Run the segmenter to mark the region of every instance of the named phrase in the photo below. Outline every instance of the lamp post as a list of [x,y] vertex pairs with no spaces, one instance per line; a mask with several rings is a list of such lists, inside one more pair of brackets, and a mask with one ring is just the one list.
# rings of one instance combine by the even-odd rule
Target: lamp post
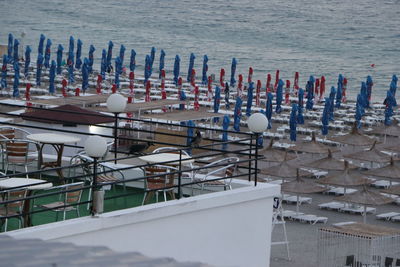
[[261,134],[267,129],[268,125],[268,120],[264,114],[260,113],[253,113],[249,118],[247,122],[248,126],[249,129],[254,133],[256,137],[255,160],[255,178],[254,176],[255,182],[255,186],[257,186],[258,163],[258,139],[260,134]]
[[107,108],[109,112],[114,113],[115,117],[114,126],[114,134],[113,132],[114,140],[114,162],[116,165],[117,161],[117,151],[118,143],[117,145],[118,129],[118,114],[124,112],[127,104],[127,100],[122,95],[115,93],[116,94],[111,94],[108,98],[106,104],[107,104]]
[[97,160],[105,154],[107,147],[106,139],[102,137],[98,136],[90,136],[85,142],[84,148],[86,153],[93,158],[93,180],[92,187],[93,185],[92,194],[92,199],[91,212],[92,216],[103,212],[104,196],[104,191],[98,190],[97,185]]

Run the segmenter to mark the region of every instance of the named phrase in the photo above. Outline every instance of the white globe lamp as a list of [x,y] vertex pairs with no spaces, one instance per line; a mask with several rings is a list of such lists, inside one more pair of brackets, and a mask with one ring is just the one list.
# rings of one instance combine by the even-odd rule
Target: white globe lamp
[[111,94],[108,98],[106,103],[107,107],[108,110],[113,113],[120,113],[124,112],[127,104],[127,99],[123,96],[119,94],[115,93],[116,94]]
[[98,136],[90,136],[85,142],[84,149],[87,154],[91,157],[95,158],[99,158],[103,156],[106,153],[107,149],[107,143],[105,138]]
[[247,121],[248,127],[253,133],[261,133],[265,131],[267,129],[268,125],[268,120],[266,116],[264,114],[260,113],[255,113],[251,115]]

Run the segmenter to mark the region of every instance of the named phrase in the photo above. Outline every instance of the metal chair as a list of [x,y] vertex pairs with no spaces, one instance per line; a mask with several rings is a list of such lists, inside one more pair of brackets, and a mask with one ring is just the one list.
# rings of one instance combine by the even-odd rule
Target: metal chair
[[59,212],[63,212],[63,220],[67,219],[66,218],[66,213],[72,211],[76,211],[77,216],[80,217],[79,208],[79,203],[80,203],[83,190],[84,182],[75,182],[77,183],[66,184],[50,188],[49,190],[55,190],[60,191],[60,200],[58,201],[46,204],[41,205],[39,206],[50,210],[56,212],[56,221],[58,221],[58,216]]
[[4,193],[3,200],[6,201],[10,201],[14,200],[16,201],[10,203],[4,204],[0,207],[0,219],[3,223],[4,220],[4,231],[7,231],[8,225],[8,216],[18,216],[14,218],[17,218],[19,223],[19,229],[24,222],[23,214],[22,213],[25,201],[25,198],[27,194],[27,190],[25,189],[15,189],[13,190],[9,190]]
[[[36,160],[38,159],[39,155],[39,151],[40,147],[38,143],[29,140],[19,139],[11,139],[9,140],[0,140],[4,148],[5,156],[5,166],[4,170],[7,174],[10,164],[14,166],[13,171],[15,174],[17,166],[24,166],[25,172],[28,172],[28,166],[32,164]],[[30,149],[33,147],[36,151]],[[29,178],[27,173],[25,177]]]
[[163,165],[155,165],[151,166],[145,166],[145,175],[149,177],[144,179],[144,185],[145,193],[143,198],[142,205],[152,198],[155,193],[156,197],[156,202],[158,202],[158,194],[163,192],[164,201],[167,201],[167,193],[170,195],[171,199],[175,199],[174,190],[174,183],[176,172],[179,171],[177,168],[171,166]]
[[[0,140],[22,139],[25,139],[26,136],[30,134],[31,133],[25,130],[25,129],[9,126],[0,126]],[[5,167],[4,160],[4,155],[5,150],[3,146],[2,145],[0,153],[1,151],[2,168],[4,171],[4,165]]]
[[232,176],[233,176],[237,168],[237,163],[240,159],[236,157],[229,157],[205,165],[201,170],[195,172],[193,180],[194,182],[198,182],[197,185],[200,185],[202,192],[204,190],[205,186],[210,187],[223,187],[225,191],[227,189],[231,190],[232,188],[231,184],[232,180]]

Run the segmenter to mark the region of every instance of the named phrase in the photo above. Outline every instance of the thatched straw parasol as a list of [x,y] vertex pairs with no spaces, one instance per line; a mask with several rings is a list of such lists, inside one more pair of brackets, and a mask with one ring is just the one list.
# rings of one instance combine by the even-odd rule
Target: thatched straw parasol
[[364,185],[363,189],[354,193],[349,194],[342,196],[336,198],[336,200],[343,202],[355,203],[356,204],[364,205],[364,211],[363,215],[364,223],[366,223],[366,213],[367,205],[382,205],[393,202],[394,200],[379,193],[373,191],[367,190],[365,186]]
[[380,163],[384,163],[389,162],[391,158],[390,155],[381,152],[377,149],[375,148],[376,142],[377,141],[375,141],[372,146],[369,150],[361,151],[350,154],[344,155],[345,158],[349,158],[358,160],[363,161],[367,161],[373,163],[373,162]]
[[286,182],[281,185],[281,191],[289,193],[295,193],[297,196],[297,200],[296,211],[298,214],[299,210],[299,194],[306,194],[323,192],[327,190],[327,189],[314,183],[315,182],[309,182],[302,179],[300,177],[299,169],[296,170],[297,175],[296,180],[290,182]]
[[389,135],[390,136],[394,136],[399,137],[400,135],[400,129],[399,122],[397,119],[393,119],[391,125],[387,126],[385,124],[377,126],[372,130],[365,133],[367,133],[385,135],[385,136]]
[[400,179],[400,162],[397,160],[396,162],[391,156],[390,160],[390,164],[386,166],[379,168],[373,169],[363,172],[365,175],[372,176],[381,177],[385,178],[390,179],[390,184],[391,186],[392,179]]
[[367,184],[372,182],[368,179],[362,174],[357,170],[355,170],[349,169],[349,166],[347,161],[345,161],[344,164],[345,168],[343,171],[335,172],[329,174],[324,178],[317,180],[317,183],[325,184],[329,185],[342,186],[344,187],[344,195],[346,192],[346,187],[353,186],[357,186]]
[[[305,167],[318,169],[332,171],[343,171],[345,168],[344,162],[340,160],[336,159],[332,157],[332,153],[329,149],[328,152],[328,156],[324,158],[314,161],[307,163],[303,163],[301,166]],[[357,166],[351,164],[347,164],[350,169],[357,168]]]
[[294,146],[288,148],[288,150],[293,150],[293,151],[310,153],[315,154],[321,154],[328,153],[329,150],[335,152],[339,149],[329,146],[325,145],[316,141],[316,137],[315,132],[312,132],[312,137],[311,141],[307,141],[297,144]]
[[281,162],[285,160],[291,160],[295,158],[296,158],[296,156],[292,154],[287,154],[287,153],[283,151],[273,147],[273,139],[271,139],[269,146],[266,147],[266,148],[259,151],[259,155],[263,158],[259,159],[262,161],[271,162]]
[[333,141],[344,144],[356,146],[367,146],[372,145],[375,141],[376,140],[359,133],[356,124],[354,124],[350,133],[344,135],[332,137],[329,139]]
[[396,195],[400,196],[400,185],[395,185],[397,186],[392,186],[386,189],[381,190],[381,192],[389,194]]
[[[295,178],[297,175],[297,170],[298,166],[295,166],[293,163],[291,164],[287,162],[287,151],[286,153],[285,160],[280,163],[277,165],[262,169],[260,173],[265,175],[282,178],[284,179],[287,178]],[[302,176],[307,176],[311,174],[312,173],[302,170],[300,170],[299,175]]]

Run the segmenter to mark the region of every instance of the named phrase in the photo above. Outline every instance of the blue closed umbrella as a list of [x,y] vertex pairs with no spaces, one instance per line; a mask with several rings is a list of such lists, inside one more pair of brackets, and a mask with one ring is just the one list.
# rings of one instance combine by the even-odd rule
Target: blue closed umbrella
[[[191,120],[190,119],[187,123],[187,146],[190,147],[194,136],[194,131],[195,123]],[[191,156],[192,153],[191,148],[188,148],[187,151]]]
[[190,55],[189,64],[187,77],[187,81],[190,82],[192,77],[192,72],[194,65],[195,56],[194,53],[191,53]]
[[164,67],[165,63],[165,54],[164,50],[161,50],[160,55],[159,70],[159,78],[160,80],[162,76],[161,73],[162,75],[162,70],[163,70],[165,66]]
[[322,120],[322,135],[326,135],[325,136],[328,134],[329,118],[329,113],[330,107],[329,109],[330,102],[329,98],[325,98],[325,103],[323,112],[321,122]]
[[91,44],[89,50],[88,69],[89,73],[92,73],[93,71],[94,57],[95,47],[92,45]]
[[306,109],[308,110],[312,110],[313,106],[314,92],[314,80],[313,76],[310,76],[310,78],[308,82],[307,81],[306,90],[307,94]]
[[254,83],[255,82],[250,82],[247,94],[246,112],[246,116],[250,117],[249,116],[251,115],[251,111],[253,99]]
[[152,74],[152,70],[155,58],[155,55],[156,51],[155,47],[153,47],[151,48],[150,57],[150,66],[151,70],[150,74]]
[[392,123],[391,118],[393,115],[393,106],[395,106],[396,102],[395,98],[390,90],[387,91],[387,96],[384,102],[386,104],[385,113],[384,111],[385,116],[385,120],[384,121],[385,125],[389,126]]
[[396,75],[394,75],[393,74],[392,79],[390,86],[390,90],[394,97],[395,97],[397,88],[397,83],[398,79]]
[[[228,115],[224,115],[222,127],[223,127],[222,140],[222,142],[227,142],[228,140],[228,132],[227,132],[229,127],[230,121],[230,119]],[[222,149],[225,150],[226,150],[228,146],[229,145],[225,143],[223,144],[222,145]]]
[[121,43],[119,55],[121,62],[121,66],[123,66],[124,59],[124,55],[126,50],[125,46],[122,44]]
[[74,62],[74,40],[73,36],[70,36],[69,43],[69,48],[68,52],[67,65],[72,65],[73,68]]
[[292,103],[292,108],[289,121],[290,131],[290,140],[292,141],[296,141],[296,137],[297,119],[298,105],[294,103],[293,105]]
[[179,55],[176,55],[174,63],[174,81],[176,86],[177,86],[180,72],[180,59]]
[[79,38],[77,41],[77,43],[76,58],[75,67],[76,69],[80,69],[82,64],[81,56],[82,52],[82,42]]
[[52,42],[51,39],[47,39],[45,50],[44,59],[44,65],[46,69],[50,67],[50,63],[51,49]]
[[100,72],[103,80],[105,79],[105,74],[107,67],[107,53],[105,49],[102,50],[101,68]]
[[283,80],[280,79],[278,83],[277,89],[276,92],[276,113],[280,114],[282,110],[281,105],[283,98],[283,87],[284,83]]
[[85,93],[89,86],[89,60],[86,58],[85,57],[83,62],[82,69],[82,89],[84,93]]
[[235,74],[236,70],[237,62],[236,58],[234,58],[232,59],[231,68],[231,73],[230,84],[231,86],[235,86],[236,82],[235,78]]
[[109,41],[107,54],[106,61],[106,70],[109,74],[111,71],[112,66],[111,59],[112,61],[112,56],[113,42],[111,41]]
[[270,91],[267,95],[266,110],[266,114],[265,114],[268,120],[268,129],[271,129],[272,127],[271,120],[272,122],[272,117],[273,107],[272,103],[273,99],[273,96],[271,92]]
[[39,86],[41,85],[41,74],[43,63],[43,61],[44,59],[42,54],[38,54],[37,63],[36,81],[36,85]]
[[342,74],[339,74],[338,79],[337,87],[336,100],[335,106],[336,108],[340,108],[342,98],[343,84],[343,78]]
[[330,100],[329,107],[329,115],[328,117],[330,121],[334,121],[334,101],[336,93],[336,90],[332,85],[329,97],[329,102]]
[[297,123],[302,125],[303,124],[304,124],[303,110],[304,104],[304,90],[301,88],[299,88],[298,95],[298,112]]
[[13,58],[13,47],[14,39],[12,34],[10,33],[9,32],[8,39],[7,55],[7,59],[6,61],[7,63],[11,63]]
[[[219,112],[221,96],[221,90],[219,86],[216,86],[214,97],[214,103],[213,105],[214,113],[218,113]],[[219,120],[219,118],[218,117],[214,117],[214,122],[218,122]]]
[[240,124],[242,112],[241,110],[242,106],[242,99],[239,97],[237,97],[236,100],[234,114],[234,123],[233,127],[235,131],[239,132],[240,130]]
[[202,84],[205,85],[208,83],[208,78],[207,74],[208,68],[208,56],[206,55],[204,55],[203,59],[202,76]]
[[[186,100],[187,98],[185,93],[184,90],[181,90],[180,92],[179,99],[182,101]],[[179,109],[182,110],[184,109],[184,104],[180,104]]]
[[14,69],[14,75],[13,92],[13,97],[19,97],[19,77],[20,75],[19,70],[19,66],[18,61],[14,61],[13,65]]
[[57,74],[61,74],[62,70],[61,71],[62,63],[62,57],[64,48],[63,47],[60,43],[58,46],[57,53],[57,68],[56,70]]
[[145,84],[150,77],[151,75],[151,57],[148,55],[146,55],[145,60],[144,77],[144,82]]
[[13,59],[14,62],[18,62],[19,61],[19,57],[18,53],[19,49],[19,44],[20,44],[17,38],[16,40],[15,38],[14,43]]
[[1,88],[3,89],[7,88],[7,64],[8,56],[4,54],[3,57],[3,62],[1,74]]
[[27,46],[25,52],[25,62],[24,73],[26,78],[27,76],[29,71],[29,67],[31,60],[30,54],[31,52],[32,51],[30,46]]
[[365,112],[365,108],[367,108],[367,87],[365,82],[362,82],[361,85],[361,91],[360,89],[361,99],[362,113],[364,114]]
[[120,88],[120,78],[119,80],[120,75],[122,72],[122,63],[120,57],[118,56],[115,60],[115,83],[118,89]]
[[367,91],[367,108],[370,108],[370,101],[372,93],[372,90],[373,82],[372,78],[369,74],[367,77],[366,83]]
[[361,126],[361,122],[360,122],[363,115],[362,109],[362,102],[363,102],[362,98],[363,98],[361,94],[358,94],[357,97],[356,107],[355,118],[357,126],[357,128],[360,128]]
[[38,48],[38,54],[42,54],[43,55],[44,53],[43,48],[44,50],[44,45],[45,37],[42,33],[40,36]]
[[49,74],[49,92],[50,94],[54,94],[55,92],[55,84],[56,68],[56,63],[53,59],[51,62]]
[[68,73],[69,77],[68,75],[69,84],[71,84],[75,81],[74,78],[74,58],[73,51],[71,51],[69,52],[68,69]]
[[130,71],[133,72],[135,71],[136,63],[136,53],[134,49],[131,49],[130,64]]

